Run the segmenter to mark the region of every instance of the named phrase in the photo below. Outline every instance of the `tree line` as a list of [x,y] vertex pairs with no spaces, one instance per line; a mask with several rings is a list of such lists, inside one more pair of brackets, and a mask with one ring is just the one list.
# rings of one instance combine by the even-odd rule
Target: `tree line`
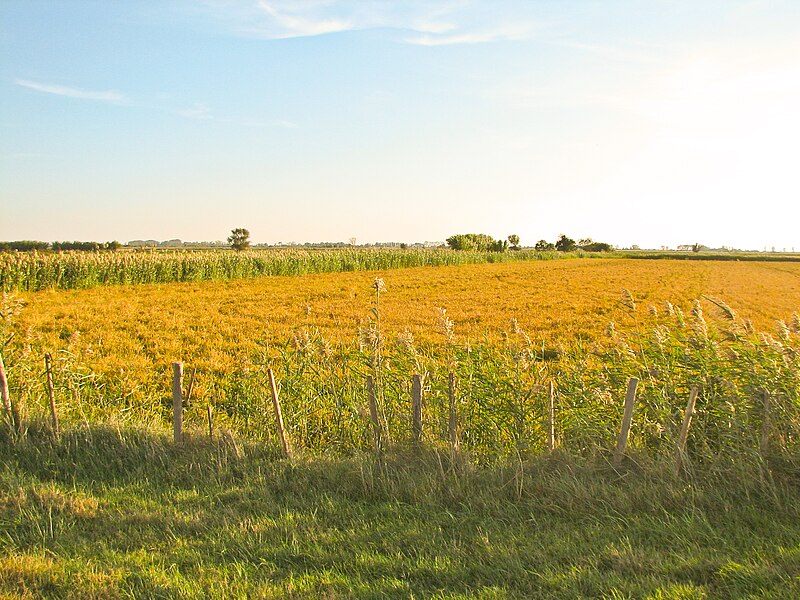
[[15,251],[23,252],[30,251],[52,251],[56,252],[68,250],[89,251],[95,252],[106,250],[116,250],[122,247],[119,241],[101,242],[82,242],[78,241],[66,242],[48,242],[32,240],[22,240],[18,241],[0,241],[0,251],[10,252]]
[[[454,250],[465,250],[491,252],[504,252],[508,250],[520,250],[520,237],[515,234],[509,235],[506,240],[498,240],[486,234],[457,234],[446,238],[447,246]],[[550,251],[571,252],[579,250],[594,252],[609,252],[615,250],[610,244],[602,242],[595,242],[590,238],[586,238],[576,241],[562,233],[554,243],[543,240],[538,241],[533,248],[538,251]]]

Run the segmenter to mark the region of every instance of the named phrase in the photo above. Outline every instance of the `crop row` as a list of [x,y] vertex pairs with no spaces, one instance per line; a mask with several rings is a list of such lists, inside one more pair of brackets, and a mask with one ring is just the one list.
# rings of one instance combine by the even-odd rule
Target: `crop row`
[[266,276],[393,269],[406,267],[458,265],[516,260],[540,260],[554,258],[560,254],[553,252],[522,251],[501,253],[493,252],[453,251],[446,249],[387,249],[354,248],[317,250],[295,249],[257,249],[238,252],[230,250],[192,251],[113,251],[101,253],[70,252],[50,253],[0,253],[0,291],[7,292],[52,289],[81,289],[109,285],[225,280]]

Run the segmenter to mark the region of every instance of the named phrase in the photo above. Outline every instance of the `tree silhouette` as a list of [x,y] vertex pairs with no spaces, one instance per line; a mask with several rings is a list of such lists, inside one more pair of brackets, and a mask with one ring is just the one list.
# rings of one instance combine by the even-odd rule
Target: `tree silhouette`
[[561,234],[555,244],[555,249],[559,251],[566,252],[574,251],[576,248],[576,244],[574,240],[568,237],[565,234]]
[[227,239],[227,241],[234,250],[240,251],[250,246],[249,235],[250,237],[250,232],[244,228],[237,228],[232,230],[231,234]]

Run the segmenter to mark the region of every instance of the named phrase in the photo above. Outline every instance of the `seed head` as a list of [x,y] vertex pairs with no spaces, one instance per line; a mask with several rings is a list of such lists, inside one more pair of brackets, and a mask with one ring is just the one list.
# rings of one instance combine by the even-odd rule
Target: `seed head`
[[790,339],[790,335],[791,333],[789,328],[785,322],[781,320],[777,322],[778,327],[777,331],[779,339],[787,343]]
[[699,299],[693,301],[692,315],[699,320],[703,320],[703,311]]
[[668,338],[669,334],[669,329],[664,325],[659,325],[654,328],[654,338],[657,345],[661,348],[663,348]]
[[400,347],[405,351],[411,354],[416,354],[415,341],[412,331],[406,330],[397,335],[397,342]]
[[375,277],[372,287],[379,294],[387,291],[387,286],[386,288],[385,282],[383,278]]
[[720,308],[723,314],[728,320],[735,321],[737,316],[733,309],[721,300],[707,296],[702,296],[707,300],[711,302],[719,308]]
[[437,327],[446,340],[451,344],[454,340],[454,325],[452,320],[447,315],[445,308],[436,307],[437,317]]
[[631,292],[627,289],[622,289],[622,304],[627,307],[631,309],[631,311],[636,311],[636,303],[634,298]]

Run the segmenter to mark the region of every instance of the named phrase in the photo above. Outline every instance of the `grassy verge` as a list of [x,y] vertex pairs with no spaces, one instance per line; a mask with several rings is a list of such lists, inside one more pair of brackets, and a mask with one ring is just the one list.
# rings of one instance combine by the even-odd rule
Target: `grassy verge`
[[57,442],[33,429],[24,442],[0,441],[0,596],[14,598],[259,598],[288,597],[509,598],[532,597],[563,598],[792,598],[800,596],[800,498],[797,480],[733,478],[681,480],[659,463],[634,463],[618,474],[602,458],[590,461],[554,456],[487,469],[455,465],[433,451],[398,450],[380,465],[371,457],[282,461],[268,447],[193,440],[175,448],[165,436],[142,429],[70,429]]

